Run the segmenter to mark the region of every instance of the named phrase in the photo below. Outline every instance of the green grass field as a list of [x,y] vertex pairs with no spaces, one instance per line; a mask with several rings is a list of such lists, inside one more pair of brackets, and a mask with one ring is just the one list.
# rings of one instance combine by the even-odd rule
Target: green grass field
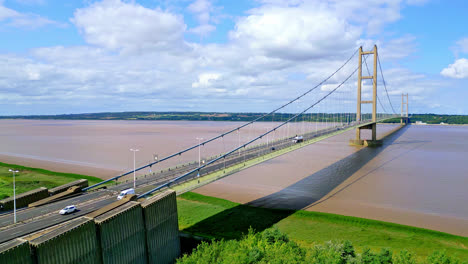
[[54,172],[42,169],[26,167],[22,166],[4,163],[0,163],[0,199],[13,195],[13,177],[9,169],[14,169],[20,171],[16,175],[15,179],[16,185],[16,193],[18,194],[41,187],[52,188],[73,181],[80,179],[87,179],[89,184],[90,185],[102,181],[102,180],[96,177],[77,174]]
[[382,248],[388,248],[396,253],[404,249],[412,252],[420,258],[424,258],[436,250],[445,251],[449,255],[463,260],[468,258],[468,238],[425,229],[372,220],[331,214],[305,211],[296,211],[258,208],[240,204],[217,198],[205,196],[194,193],[186,193],[178,197],[179,226],[182,231],[191,234],[211,238],[240,239],[242,235],[247,233],[250,226],[259,232],[267,228],[275,226],[299,244],[306,247],[327,241],[339,241],[350,240],[359,252],[366,246],[377,252]]

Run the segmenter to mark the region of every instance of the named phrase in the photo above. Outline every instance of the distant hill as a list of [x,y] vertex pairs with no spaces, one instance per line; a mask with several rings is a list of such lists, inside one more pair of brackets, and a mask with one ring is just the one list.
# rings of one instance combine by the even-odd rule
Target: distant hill
[[[5,116],[0,116],[0,119],[39,119],[74,120],[178,120],[201,121],[250,121],[262,116],[266,113],[236,113],[214,112],[104,112],[102,113],[89,113],[73,114],[51,115],[27,115]],[[426,114],[415,114],[411,116],[411,123],[419,121],[429,124],[438,124],[442,123],[449,124],[468,124],[468,115],[448,115]],[[295,119],[294,121],[325,121],[332,122],[338,120],[352,120],[356,114],[344,113],[327,114],[319,113],[308,114]],[[276,113],[266,117],[261,120],[266,122],[275,121],[280,122],[285,121],[295,115],[292,113]],[[397,123],[401,121],[397,118],[388,120],[385,123]]]

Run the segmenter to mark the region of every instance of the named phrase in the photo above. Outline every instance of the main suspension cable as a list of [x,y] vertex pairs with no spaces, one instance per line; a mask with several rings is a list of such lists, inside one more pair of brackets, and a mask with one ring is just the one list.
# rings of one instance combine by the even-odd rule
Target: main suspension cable
[[288,119],[288,120],[284,122],[279,125],[244,144],[241,146],[239,146],[228,152],[208,162],[201,166],[196,168],[161,185],[138,196],[138,199],[146,196],[156,191],[168,186],[177,181],[181,179],[186,177],[191,174],[198,171],[203,168],[221,159],[250,144],[262,138],[272,132],[283,126],[296,118],[300,115],[306,112],[318,104],[332,94],[354,75],[359,68],[359,65],[347,78],[336,87],[323,97],[313,104],[301,112],[296,114]]
[[355,56],[359,49],[355,49],[357,50],[346,60],[344,64],[339,67],[339,68],[326,78],[315,86],[294,99],[283,105],[279,107],[267,114],[265,114],[247,123],[222,134],[214,137],[205,141],[183,150],[165,157],[153,162],[117,176],[101,182],[88,187],[83,189],[84,192],[90,189],[98,186],[110,181],[118,179],[122,177],[143,169],[172,158],[194,149],[200,146],[203,146],[208,143],[223,137],[249,125],[257,121],[278,111],[293,103],[313,91],[320,86],[326,82],[351,61],[351,59]]
[[396,112],[393,107],[392,103],[390,99],[386,85],[386,84],[383,73],[381,65],[379,56],[377,55],[378,62],[383,82],[387,97],[389,101],[391,107],[394,114],[396,115]]

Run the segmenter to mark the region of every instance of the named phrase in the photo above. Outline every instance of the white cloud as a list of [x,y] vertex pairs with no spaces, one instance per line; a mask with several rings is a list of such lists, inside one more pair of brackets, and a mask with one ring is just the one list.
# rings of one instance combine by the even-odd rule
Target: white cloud
[[468,59],[462,58],[461,59],[457,59],[454,63],[449,65],[448,67],[443,69],[441,72],[442,75],[446,77],[461,79],[464,78],[468,78]]
[[463,38],[456,42],[457,46],[457,50],[458,50],[463,53],[468,53],[468,37],[464,38]]
[[200,24],[196,27],[189,29],[189,32],[202,36],[206,36],[215,30],[217,28],[211,24],[212,19],[211,14],[215,9],[211,2],[208,0],[196,0],[187,7],[189,12],[193,13],[196,17],[199,23]]
[[408,34],[394,39],[383,42],[384,41],[377,41],[378,50],[380,58],[384,60],[396,60],[404,58],[414,54],[417,49],[416,38],[415,36]]
[[354,49],[361,33],[359,28],[353,26],[322,5],[318,4],[313,6],[284,8],[275,6],[267,6],[253,10],[249,16],[242,18],[237,22],[235,30],[230,33],[230,39],[238,44],[246,47],[251,50],[269,57],[290,60],[307,60],[316,58],[329,56],[337,51],[341,54],[348,53],[352,49]]
[[[347,1],[341,5],[336,1],[288,1],[263,1],[260,6],[247,12],[244,16],[237,18],[226,43],[218,44],[189,43],[183,36],[189,31],[203,36],[215,30],[213,15],[217,7],[207,1],[195,1],[187,8],[197,19],[199,25],[187,30],[182,16],[173,11],[145,7],[134,1],[104,0],[76,10],[72,20],[88,44],[81,46],[58,46],[33,49],[27,57],[0,54],[0,97],[16,98],[16,104],[28,102],[32,105],[50,104],[60,111],[88,112],[94,111],[167,110],[228,111],[267,111],[315,85],[336,70],[361,44],[371,48],[376,41],[372,39],[362,39],[362,34],[378,29],[369,21],[377,19],[380,27],[399,17],[399,0],[388,0],[380,4],[367,0],[363,4],[356,0]],[[408,34],[386,41],[377,42],[383,63],[390,59],[398,60],[414,51],[416,39]],[[424,94],[418,89],[425,87],[420,76],[409,72],[393,74],[384,68],[389,87],[401,93],[403,88],[413,89],[411,93]],[[317,90],[319,96],[332,89],[351,73],[357,65],[357,56],[346,67]],[[348,92],[357,90],[354,76],[339,91]],[[360,11],[362,5],[368,5],[380,15],[391,14],[390,18],[373,15],[371,11]],[[364,90],[368,89],[370,83],[364,83]],[[400,48],[409,52],[401,55]],[[405,84],[414,78],[410,85]]]
[[203,73],[198,76],[198,81],[193,83],[192,82],[192,87],[195,88],[199,88],[210,87],[213,83],[215,81],[219,80],[221,76],[220,74],[216,73]]
[[0,1],[0,21],[2,21],[7,19],[17,17],[21,15],[17,12],[11,9],[4,7]]
[[79,29],[88,43],[113,50],[122,50],[125,52],[134,52],[175,49],[181,48],[184,44],[183,35],[186,27],[182,18],[174,14],[162,10],[158,8],[154,9],[146,8],[133,2],[126,3],[119,0],[103,0],[105,1],[95,3],[85,8],[79,9],[75,11],[72,21]]
[[196,0],[187,7],[188,10],[193,13],[197,15],[197,19],[198,19],[200,23],[209,23],[210,19],[210,13],[212,10],[212,6],[210,1],[206,0]]
[[384,0],[380,1],[368,0],[349,0],[345,1],[337,0],[332,0],[328,1],[323,1],[331,6],[338,16],[344,18],[351,23],[356,24],[364,28],[368,34],[373,35],[380,33],[384,26],[389,23],[395,22],[401,18],[400,12],[402,5],[402,0]]
[[21,13],[9,8],[5,7],[0,0],[0,26],[5,27],[12,27],[28,29],[34,29],[50,25],[54,25],[60,27],[66,26],[62,23],[59,23],[38,15],[30,13]]

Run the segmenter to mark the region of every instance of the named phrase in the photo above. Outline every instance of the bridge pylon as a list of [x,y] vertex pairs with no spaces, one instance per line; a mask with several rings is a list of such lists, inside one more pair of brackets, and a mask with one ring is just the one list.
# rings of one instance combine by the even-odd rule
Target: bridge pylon
[[[408,106],[408,93],[406,94],[402,94],[401,105],[401,116],[400,123],[403,124],[407,124],[409,123]],[[405,98],[406,96],[406,100],[404,100]]]
[[[382,143],[377,140],[376,132],[377,124],[377,55],[377,47],[375,44],[372,51],[363,51],[362,47],[359,48],[359,66],[358,71],[357,94],[357,103],[356,122],[362,122],[361,109],[362,104],[372,104],[372,123],[362,126],[356,128],[356,138],[350,141],[351,144],[356,145],[379,145]],[[372,100],[362,100],[361,93],[362,89],[362,79],[373,79],[373,91]],[[365,55],[373,55],[373,75],[369,76],[362,76],[362,57]],[[372,136],[371,140],[361,140],[361,129],[368,129],[372,130]]]

